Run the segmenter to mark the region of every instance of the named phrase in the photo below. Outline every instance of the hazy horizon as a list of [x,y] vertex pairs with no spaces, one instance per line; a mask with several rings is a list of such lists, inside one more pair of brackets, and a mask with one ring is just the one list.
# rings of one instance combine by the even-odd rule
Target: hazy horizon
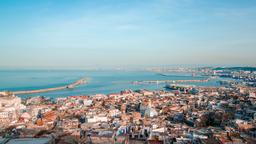
[[113,66],[89,67],[74,67],[60,66],[44,67],[40,66],[30,67],[26,67],[22,66],[18,67],[0,67],[0,71],[6,71],[12,70],[10,71],[17,70],[22,70],[20,71],[26,70],[24,71],[31,70],[47,70],[45,71],[52,70],[58,70],[56,71],[62,70],[66,71],[73,70],[78,71],[82,70],[87,70],[92,71],[90,70],[102,71],[106,71],[110,70],[111,71],[120,70],[137,71],[141,71],[150,70],[158,68],[159,70],[162,69],[167,69],[186,68],[195,68],[212,67],[210,68],[224,67],[228,68],[229,67],[256,67],[256,65],[236,65],[238,64],[230,65],[224,65],[216,64],[218,65],[199,64],[174,64],[172,65],[149,65],[131,66]]
[[84,0],[67,1],[37,0],[39,1],[27,0],[0,1],[0,49],[1,53],[0,60],[0,68],[49,68],[64,69],[105,68],[125,68],[180,65],[211,66],[255,66],[256,40],[256,1],[252,0],[241,1],[239,0],[217,0],[213,1],[209,0],[132,0],[126,1],[104,0],[82,1]]

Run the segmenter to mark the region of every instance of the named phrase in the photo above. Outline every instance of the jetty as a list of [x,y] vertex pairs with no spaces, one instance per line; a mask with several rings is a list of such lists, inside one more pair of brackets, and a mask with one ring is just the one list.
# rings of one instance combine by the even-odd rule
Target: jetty
[[207,82],[213,79],[215,79],[215,77],[210,77],[210,78],[198,80],[159,80],[143,81],[135,81],[131,83],[133,84],[153,84],[168,83],[194,83]]
[[16,95],[25,94],[29,94],[40,93],[52,91],[55,91],[67,89],[72,89],[80,85],[84,84],[88,82],[88,78],[82,78],[70,84],[63,86],[58,87],[50,88],[35,90],[19,91],[13,91],[12,93]]

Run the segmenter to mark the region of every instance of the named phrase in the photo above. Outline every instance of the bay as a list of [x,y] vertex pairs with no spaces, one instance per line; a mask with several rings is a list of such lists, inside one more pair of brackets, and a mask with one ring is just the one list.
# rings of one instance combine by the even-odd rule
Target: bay
[[[168,73],[168,76],[161,75],[157,73],[153,72],[145,71],[105,71],[101,70],[95,71],[73,70],[0,70],[0,91],[12,91],[31,90],[42,89],[67,85],[83,77],[88,77],[89,79],[88,84],[81,85],[73,89],[67,89],[58,91],[54,91],[42,93],[32,94],[19,95],[20,97],[25,98],[35,96],[44,96],[52,98],[60,97],[64,97],[78,95],[83,95],[106,94],[119,92],[123,90],[130,89],[135,90],[140,89],[157,90],[164,89],[165,84],[132,84],[133,81],[140,81],[163,80],[188,80],[201,79],[205,79],[208,77],[199,76],[193,77],[191,73]],[[181,83],[184,84],[194,85],[201,86],[219,86],[218,79],[215,79],[208,82],[192,83]]]

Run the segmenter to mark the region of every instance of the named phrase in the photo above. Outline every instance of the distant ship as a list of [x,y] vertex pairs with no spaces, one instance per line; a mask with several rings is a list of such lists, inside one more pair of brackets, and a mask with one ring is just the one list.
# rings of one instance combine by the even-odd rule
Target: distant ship
[[164,87],[167,89],[173,91],[187,93],[194,94],[198,94],[199,92],[199,90],[192,85],[193,86],[189,85],[179,85],[169,84]]
[[195,86],[185,85],[181,85],[171,84],[167,84],[164,88],[171,90],[182,90],[187,89]]
[[164,76],[169,76],[169,75],[162,73],[156,73],[157,75]]
[[167,86],[166,84],[164,88],[171,90],[178,90],[178,89],[175,85],[167,84]]

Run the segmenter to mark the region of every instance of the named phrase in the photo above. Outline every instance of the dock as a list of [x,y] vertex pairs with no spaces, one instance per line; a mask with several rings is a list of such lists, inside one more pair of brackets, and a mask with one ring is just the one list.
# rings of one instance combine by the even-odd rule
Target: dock
[[211,77],[210,78],[199,80],[158,80],[144,81],[135,81],[131,83],[133,84],[153,84],[168,83],[194,83],[207,82],[215,78]]
[[12,93],[16,95],[24,94],[28,94],[41,93],[53,91],[55,91],[67,89],[72,89],[80,85],[84,84],[88,82],[88,78],[82,78],[68,85],[58,87],[50,88],[35,90],[19,91],[13,91]]

